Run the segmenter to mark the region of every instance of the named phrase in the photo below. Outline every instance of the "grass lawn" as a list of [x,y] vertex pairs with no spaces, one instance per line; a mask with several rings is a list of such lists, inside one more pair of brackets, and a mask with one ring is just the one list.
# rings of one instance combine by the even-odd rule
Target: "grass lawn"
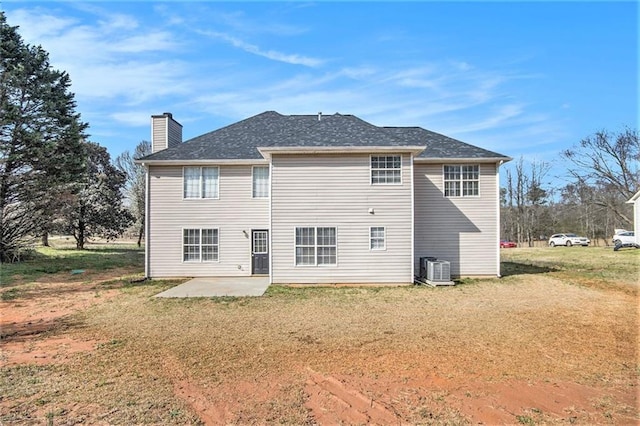
[[[27,317],[18,324],[2,324],[17,331],[3,334],[0,376],[0,424],[84,423],[134,424],[266,424],[351,424],[373,423],[437,424],[498,423],[519,424],[592,423],[632,424],[638,423],[638,277],[640,273],[640,250],[613,250],[595,247],[503,249],[503,279],[463,280],[455,287],[296,288],[272,287],[261,298],[157,299],[151,297],[177,282],[155,281],[133,284],[125,277],[141,272],[142,256],[134,247],[104,247],[79,254],[66,250],[45,251],[29,265],[10,265],[2,274],[11,280],[2,286],[2,312],[35,312],[38,306],[65,313],[51,320],[49,326],[29,333],[36,317]],[[44,344],[50,355],[29,360]],[[89,349],[70,351],[74,344],[87,343]],[[82,274],[72,275],[73,269],[84,269]],[[56,299],[56,288],[64,295]]]

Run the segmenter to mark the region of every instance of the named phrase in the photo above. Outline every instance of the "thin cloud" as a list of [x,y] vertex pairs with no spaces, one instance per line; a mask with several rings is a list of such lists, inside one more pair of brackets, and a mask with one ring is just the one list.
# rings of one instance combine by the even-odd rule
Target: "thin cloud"
[[197,33],[210,37],[222,40],[233,46],[249,53],[263,57],[272,60],[297,65],[301,65],[313,68],[321,66],[326,61],[319,59],[296,54],[287,54],[273,50],[264,51],[257,46],[246,42],[240,39],[221,32],[201,30]]
[[110,114],[109,117],[118,122],[123,124],[127,126],[136,127],[149,126],[150,122],[150,114],[146,111],[134,111],[129,110]]
[[73,84],[72,88],[79,101],[91,105],[93,99],[120,99],[119,104],[132,105],[169,95],[188,93],[187,67],[181,60],[171,60],[167,53],[178,50],[179,45],[169,32],[141,27],[136,19],[127,15],[105,13],[102,8],[85,8],[84,12],[98,13],[97,25],[81,24],[78,19],[60,18],[41,9],[19,9],[8,13],[10,22],[18,24],[25,41],[31,44],[42,44],[50,54],[52,65],[69,73]]
[[122,39],[110,47],[110,51],[114,52],[133,53],[172,51],[180,45],[173,40],[173,36],[170,32],[159,31],[150,33],[131,36]]
[[222,115],[239,119],[255,113],[274,108],[283,113],[313,113],[320,111],[330,114],[336,112],[355,114],[376,124],[393,125],[419,125],[439,132],[445,127],[451,132],[459,135],[545,121],[549,118],[527,114],[526,105],[515,102],[502,94],[506,89],[502,86],[512,79],[494,72],[481,72],[470,64],[452,63],[435,63],[409,68],[376,68],[372,66],[348,67],[336,71],[320,74],[312,72],[301,73],[286,79],[269,79],[268,85],[261,80],[244,86],[242,90],[221,90],[212,95],[202,95],[194,100],[196,106],[213,115]]
[[[55,35],[77,23],[78,21],[72,18],[64,18],[52,15],[38,8],[29,10],[25,9],[20,9],[5,13],[10,18],[9,23],[20,27],[18,31],[25,41],[30,42],[33,40],[42,40]],[[37,25],[33,16],[37,16]]]
[[267,22],[263,19],[258,20],[250,18],[244,12],[236,11],[237,12],[217,13],[216,15],[218,19],[223,25],[227,26],[235,32],[240,32],[244,34],[270,34],[280,36],[297,36],[308,31],[307,29],[296,25],[286,24],[278,22]]
[[126,31],[135,30],[139,25],[138,20],[130,16],[122,14],[105,14],[103,19],[98,21],[99,26],[104,30],[111,32],[118,31]]
[[456,129],[456,133],[464,133],[477,132],[483,130],[492,129],[505,126],[509,122],[515,124],[513,120],[514,119],[523,115],[524,111],[523,105],[515,104],[502,106],[491,112],[488,117],[471,123],[465,126],[460,127]]
[[[114,99],[122,98],[121,104],[133,105],[171,95],[181,94],[186,95],[190,94],[187,72],[187,65],[180,61],[164,61],[148,63],[136,61],[129,62],[96,64],[88,68],[74,68],[72,76],[74,89],[81,97]],[[179,75],[186,76],[178,79]]]

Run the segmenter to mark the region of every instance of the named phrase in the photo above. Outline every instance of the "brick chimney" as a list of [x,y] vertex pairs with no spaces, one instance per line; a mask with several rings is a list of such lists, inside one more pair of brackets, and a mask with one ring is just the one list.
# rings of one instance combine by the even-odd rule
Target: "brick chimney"
[[166,112],[161,115],[152,115],[151,120],[151,133],[152,153],[160,151],[177,145],[182,143],[182,125],[173,119],[172,113]]

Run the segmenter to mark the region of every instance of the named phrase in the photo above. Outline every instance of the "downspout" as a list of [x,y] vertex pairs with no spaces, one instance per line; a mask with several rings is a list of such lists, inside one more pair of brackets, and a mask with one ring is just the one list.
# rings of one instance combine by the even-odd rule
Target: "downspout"
[[145,279],[150,279],[150,241],[151,239],[149,229],[150,231],[150,168],[148,164],[144,164],[145,168]]
[[411,153],[410,158],[411,164],[410,174],[411,182],[411,260],[410,264],[411,266],[410,273],[411,283],[415,283],[415,275],[416,277],[415,268],[415,230],[416,226],[415,221],[415,199],[414,166],[414,155],[415,154]]
[[504,162],[504,160],[500,160],[496,165],[496,215],[497,219],[496,226],[496,234],[495,249],[497,250],[496,265],[497,277],[500,278],[501,276],[501,263],[500,240],[501,215],[500,204],[500,173],[499,171],[500,167]]
[[273,230],[273,220],[272,215],[273,201],[273,157],[271,157],[269,161],[269,215],[268,219],[269,223],[268,241],[269,255],[269,285],[273,284],[273,272],[274,268],[273,261],[273,247],[272,243],[273,237],[272,238]]

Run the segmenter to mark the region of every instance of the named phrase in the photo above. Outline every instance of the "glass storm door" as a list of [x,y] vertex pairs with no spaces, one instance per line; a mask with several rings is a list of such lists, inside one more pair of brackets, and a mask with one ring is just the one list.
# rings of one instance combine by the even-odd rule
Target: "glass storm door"
[[269,247],[268,230],[252,230],[252,274],[261,275],[269,274]]

